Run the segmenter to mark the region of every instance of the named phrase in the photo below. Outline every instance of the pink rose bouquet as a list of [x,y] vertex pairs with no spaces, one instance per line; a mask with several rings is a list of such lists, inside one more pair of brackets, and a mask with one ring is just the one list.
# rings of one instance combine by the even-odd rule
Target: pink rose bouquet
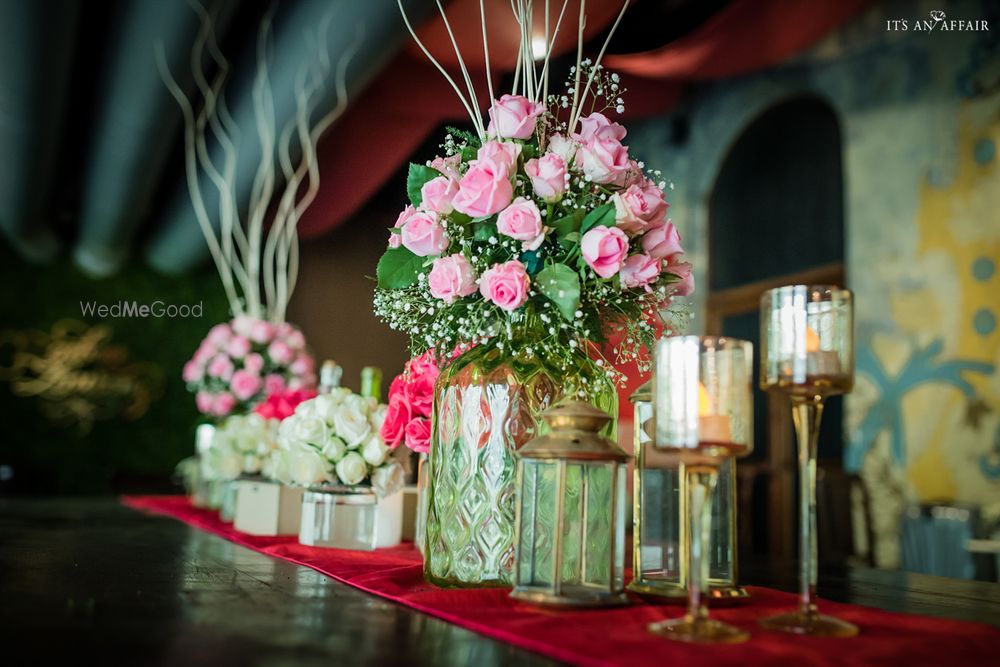
[[429,450],[430,438],[430,420],[433,404],[434,385],[439,374],[439,368],[433,355],[433,351],[428,351],[408,361],[402,374],[395,377],[389,388],[388,405],[380,431],[380,435],[388,446],[394,449],[403,444],[413,451],[426,454]]
[[[673,297],[689,295],[695,286],[677,229],[668,218],[667,183],[659,171],[648,169],[629,152],[626,129],[608,115],[624,111],[620,78],[586,61],[566,84],[573,91],[576,77],[585,81],[598,100],[589,115],[574,111],[566,95],[553,94],[543,101],[516,94],[503,94],[488,110],[489,125],[479,124],[479,135],[450,128],[439,155],[422,165],[411,163],[406,186],[411,201],[390,231],[389,246],[378,264],[375,310],[392,328],[409,333],[413,353],[474,345],[565,359],[613,336],[619,341],[615,361],[648,365],[647,351],[655,336],[680,310]],[[427,416],[414,409],[409,370],[394,381],[383,436],[392,447],[404,442],[418,450],[425,445]],[[614,377],[611,363],[596,366]]]
[[189,390],[194,393],[197,409],[209,418],[220,420],[234,413],[246,413],[272,395],[314,390],[316,384],[315,361],[306,348],[304,336],[297,328],[287,323],[278,324],[241,315],[229,322],[216,325],[209,332],[183,370],[183,378]]

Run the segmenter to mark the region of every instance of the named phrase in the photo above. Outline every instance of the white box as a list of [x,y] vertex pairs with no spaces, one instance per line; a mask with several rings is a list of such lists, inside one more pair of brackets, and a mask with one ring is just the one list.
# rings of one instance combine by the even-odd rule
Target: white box
[[303,489],[287,486],[276,482],[261,480],[239,480],[234,525],[235,529],[246,534],[261,536],[294,535],[299,532]]

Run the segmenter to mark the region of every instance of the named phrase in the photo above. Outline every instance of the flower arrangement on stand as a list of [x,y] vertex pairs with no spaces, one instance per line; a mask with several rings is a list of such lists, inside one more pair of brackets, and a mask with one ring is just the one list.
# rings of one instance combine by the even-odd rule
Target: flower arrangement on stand
[[279,450],[273,454],[272,472],[279,481],[305,487],[300,539],[304,544],[350,548],[371,548],[398,544],[402,527],[402,490],[405,480],[405,469],[402,461],[379,435],[388,409],[373,398],[360,396],[345,388],[337,388],[298,405],[293,414],[282,422],[278,431]]
[[[442,370],[435,394],[430,452],[430,477],[425,574],[430,581],[447,586],[509,585],[514,553],[513,452],[533,436],[543,408],[569,395],[589,402],[616,416],[617,386],[623,379],[612,362],[636,362],[641,371],[649,368],[648,350],[660,330],[673,328],[685,315],[672,300],[693,290],[693,278],[676,228],[668,217],[667,178],[629,154],[625,128],[608,115],[624,112],[625,87],[619,76],[600,65],[606,44],[595,61],[582,57],[584,15],[581,9],[577,61],[561,89],[548,92],[549,53],[561,24],[566,2],[547,40],[546,57],[537,62],[532,51],[532,10],[529,2],[511,3],[523,37],[512,92],[495,97],[491,83],[487,123],[467,73],[465,94],[410,30],[421,49],[447,78],[468,111],[474,132],[451,128],[437,156],[423,164],[410,164],[406,186],[410,202],[390,230],[388,248],[378,263],[374,310],[391,328],[408,333],[413,355],[435,350]],[[469,351],[448,362],[441,353],[461,346]],[[602,357],[598,345],[614,341],[612,359]],[[483,41],[489,80],[487,32],[483,15]],[[466,461],[472,461],[476,474],[468,475]]]

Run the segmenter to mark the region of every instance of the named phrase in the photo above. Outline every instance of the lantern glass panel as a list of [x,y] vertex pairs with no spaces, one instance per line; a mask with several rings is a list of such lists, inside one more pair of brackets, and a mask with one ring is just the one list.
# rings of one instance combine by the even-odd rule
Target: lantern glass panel
[[556,528],[555,518],[558,478],[558,467],[556,462],[536,459],[523,459],[521,488],[522,498],[520,521],[520,545],[517,549],[518,565],[518,586],[552,588],[554,539]]

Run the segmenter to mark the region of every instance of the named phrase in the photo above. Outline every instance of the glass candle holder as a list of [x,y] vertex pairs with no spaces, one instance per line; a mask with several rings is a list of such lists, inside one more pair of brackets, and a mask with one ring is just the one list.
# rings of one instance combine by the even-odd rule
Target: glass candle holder
[[[686,538],[689,533],[684,465],[676,454],[654,448],[652,380],[638,388],[630,398],[634,408],[633,440],[635,463],[633,470],[633,562],[634,576],[627,589],[636,593],[680,600],[687,598],[687,583],[690,572]],[[746,590],[737,584],[736,491],[735,461],[726,458],[719,466],[717,483],[712,500],[711,551],[708,555],[709,565],[709,588],[705,593],[711,600],[734,600],[748,597]]]
[[599,433],[612,419],[610,415],[584,402],[564,401],[542,413],[550,432],[528,442],[518,453],[514,590],[510,597],[535,604],[578,607],[624,604],[628,601],[624,593],[626,468],[629,456],[612,441]]
[[788,394],[797,436],[800,491],[799,525],[800,597],[798,609],[764,619],[760,624],[767,629],[816,636],[847,637],[857,635],[857,626],[819,612],[815,602],[817,571],[816,494],[815,490],[817,442],[824,402],[827,396],[849,392],[853,388],[854,372],[853,327],[853,302],[851,292],[837,287],[794,285],[768,290],[761,299],[761,352],[760,383],[763,390]]
[[748,454],[752,448],[752,345],[746,341],[716,337],[679,336],[660,339],[655,346],[653,386],[655,427],[653,441],[655,451],[672,456],[684,465],[685,507],[689,515],[686,544],[690,569],[687,583],[688,609],[683,617],[654,623],[649,628],[651,632],[675,640],[700,643],[736,643],[746,641],[750,633],[709,617],[706,601],[709,588],[709,555],[712,551],[711,535],[712,503],[716,493],[719,466],[727,460]]

